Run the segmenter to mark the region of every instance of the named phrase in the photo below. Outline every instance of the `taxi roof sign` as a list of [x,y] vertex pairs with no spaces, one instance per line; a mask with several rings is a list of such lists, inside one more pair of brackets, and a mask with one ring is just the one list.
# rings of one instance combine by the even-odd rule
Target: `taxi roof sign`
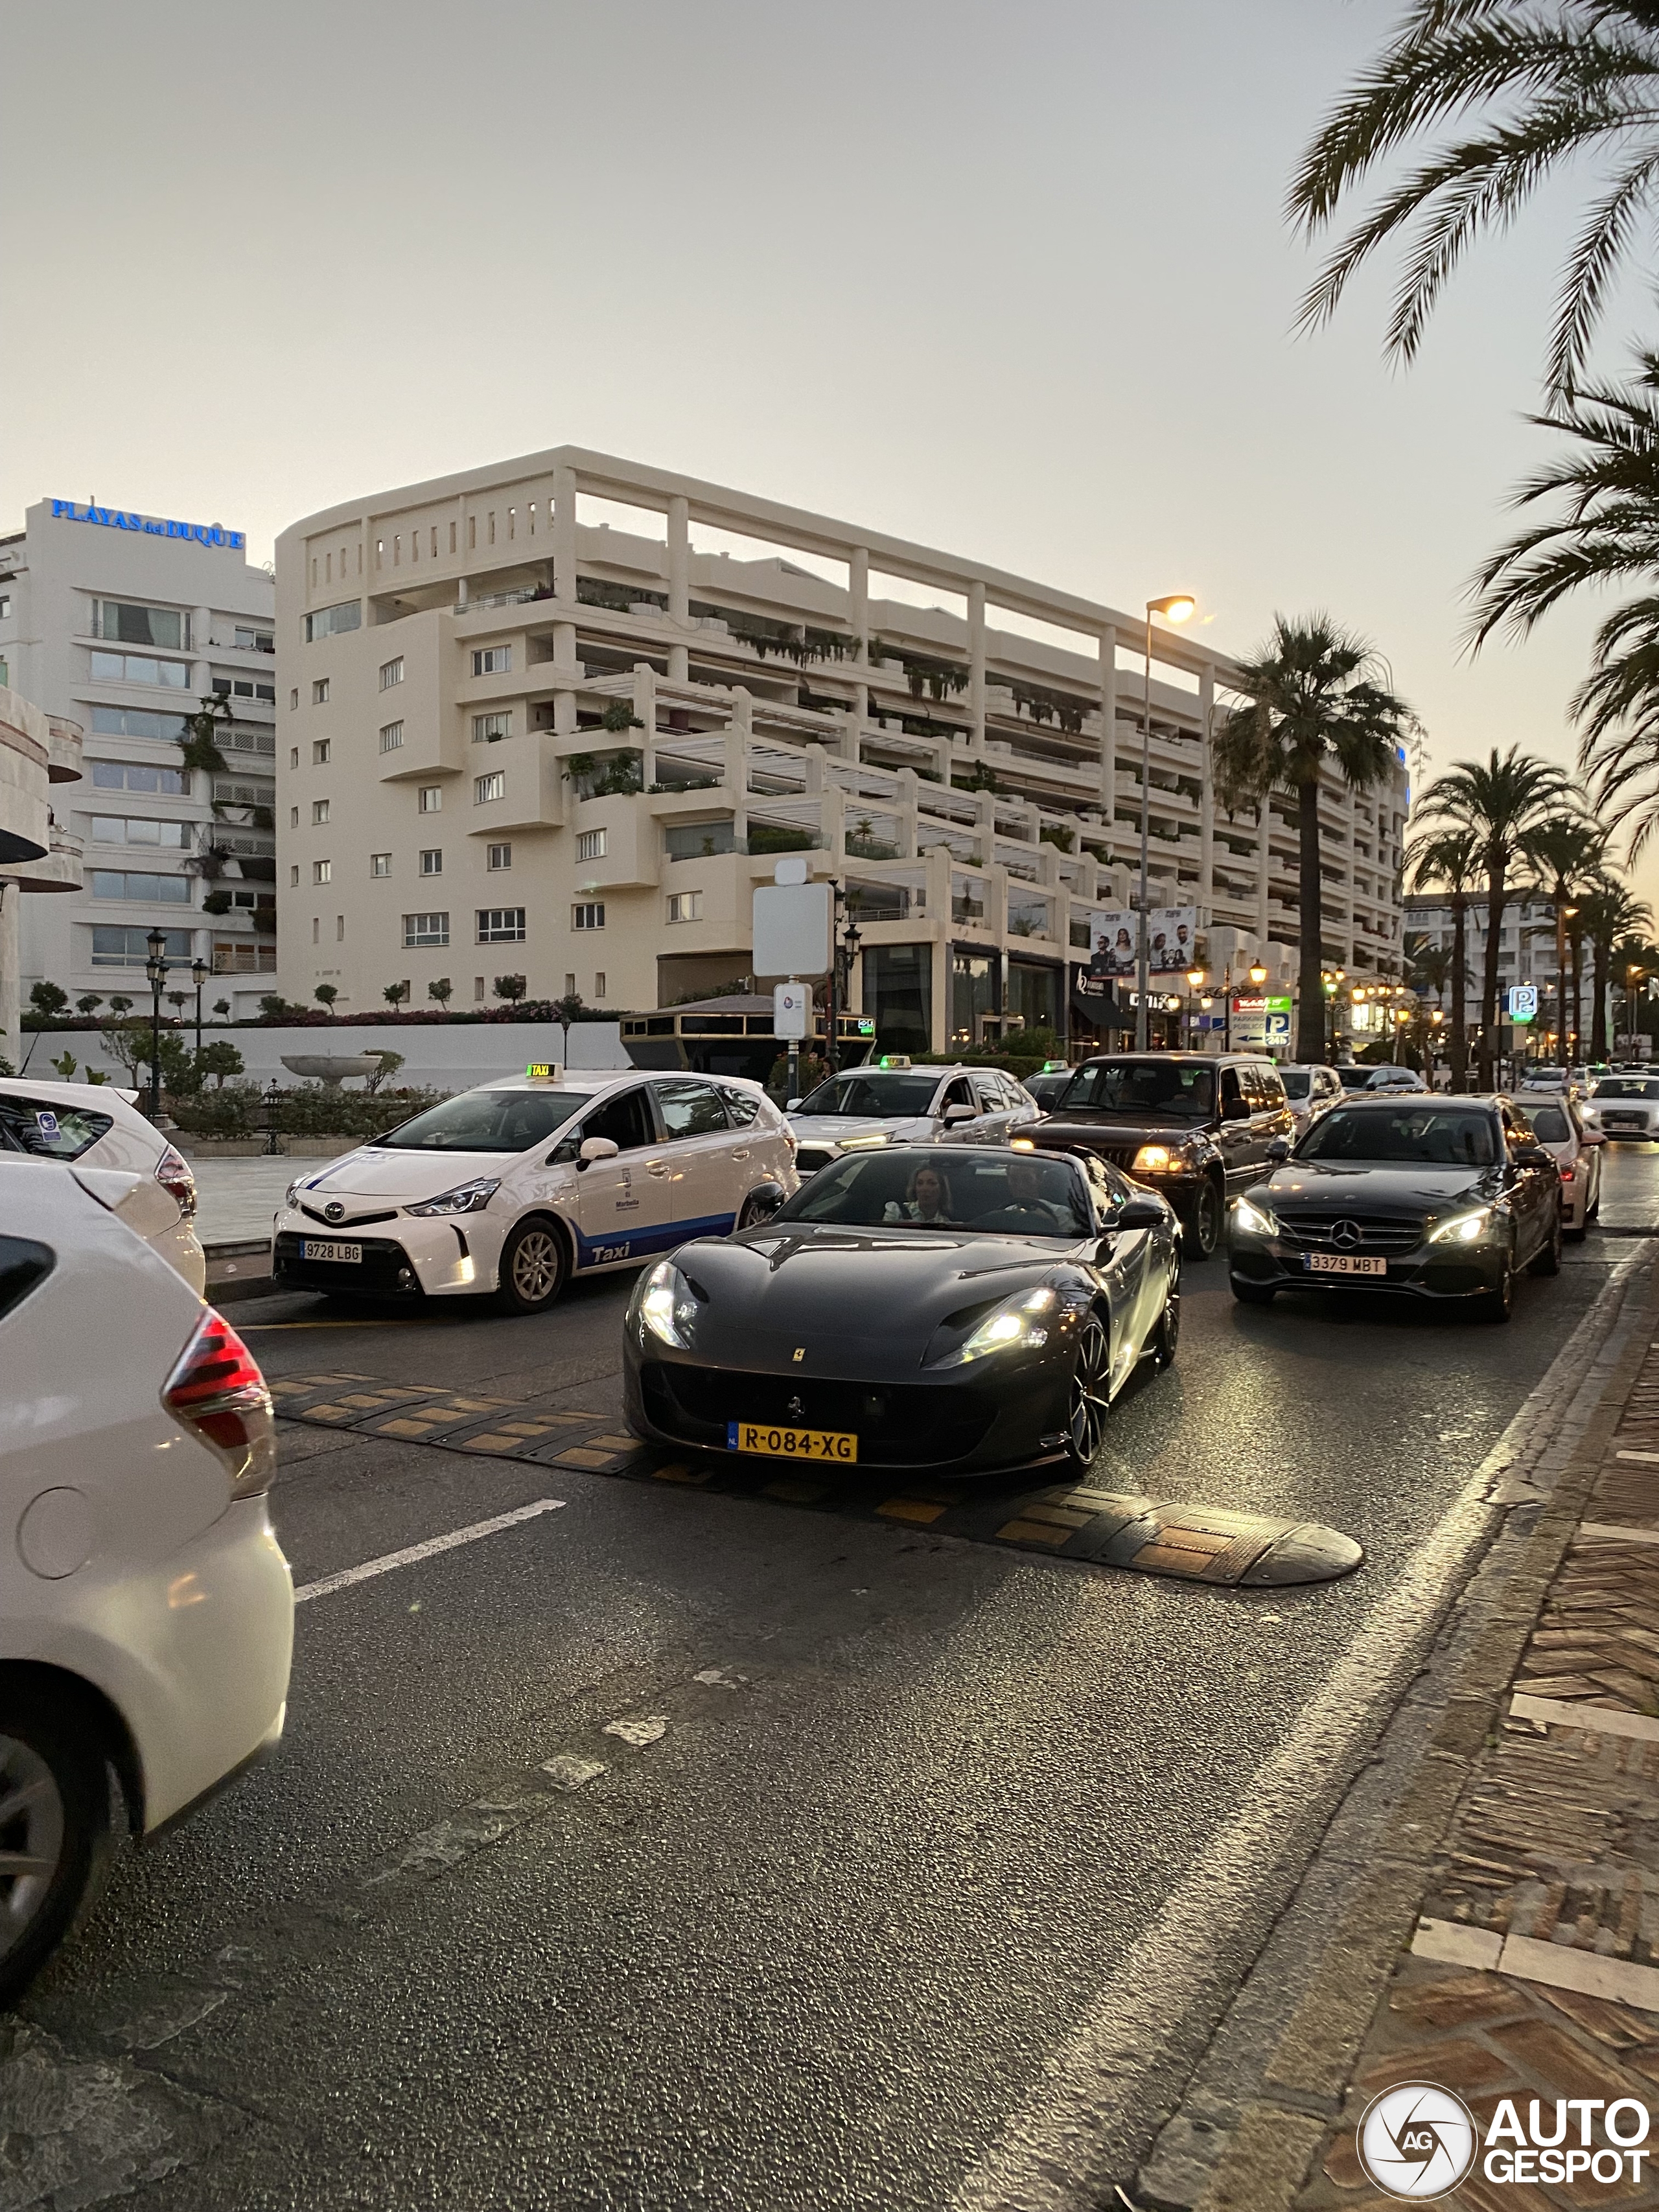
[[527,1065],[526,1071],[526,1079],[532,1080],[550,1080],[556,1079],[558,1073],[557,1064],[532,1062]]

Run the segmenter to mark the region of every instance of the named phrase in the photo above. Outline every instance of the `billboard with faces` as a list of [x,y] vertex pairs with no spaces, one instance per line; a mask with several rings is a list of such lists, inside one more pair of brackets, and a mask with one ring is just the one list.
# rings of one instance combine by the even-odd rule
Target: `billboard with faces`
[[[1196,963],[1197,910],[1195,907],[1154,908],[1148,912],[1149,975],[1165,975],[1188,969]],[[1133,977],[1138,971],[1139,917],[1135,910],[1097,910],[1091,923],[1091,965],[1099,972]]]

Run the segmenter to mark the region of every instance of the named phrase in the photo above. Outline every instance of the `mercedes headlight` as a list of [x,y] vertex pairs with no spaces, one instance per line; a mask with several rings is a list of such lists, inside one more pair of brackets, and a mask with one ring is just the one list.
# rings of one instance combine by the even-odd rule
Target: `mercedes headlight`
[[1134,1157],[1131,1173],[1164,1173],[1177,1169],[1184,1164],[1182,1148],[1153,1143],[1140,1146]]
[[1433,1243],[1445,1242],[1463,1244],[1474,1243],[1487,1231],[1492,1222],[1492,1208],[1482,1207],[1472,1212],[1453,1217],[1434,1229],[1428,1241]]
[[664,1260],[653,1267],[642,1280],[639,1296],[638,1314],[641,1323],[661,1341],[678,1349],[691,1350],[696,1316],[696,1299],[683,1273],[671,1262]]
[[482,1211],[500,1187],[500,1178],[480,1177],[459,1186],[428,1200],[404,1207],[405,1212],[416,1217],[453,1216]]
[[1279,1234],[1279,1224],[1271,1212],[1245,1198],[1239,1198],[1233,1210],[1233,1226],[1242,1235],[1272,1237]]
[[985,1316],[962,1345],[932,1364],[941,1368],[964,1364],[1000,1351],[1039,1349],[1046,1343],[1058,1301],[1055,1290],[1045,1285],[1033,1291],[1017,1292]]

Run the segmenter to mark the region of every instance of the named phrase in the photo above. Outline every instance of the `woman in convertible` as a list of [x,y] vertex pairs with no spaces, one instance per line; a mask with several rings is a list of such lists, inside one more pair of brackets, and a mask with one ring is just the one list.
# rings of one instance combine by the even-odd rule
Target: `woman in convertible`
[[924,1160],[912,1173],[903,1203],[889,1201],[884,1210],[885,1220],[896,1224],[909,1222],[954,1226],[954,1206],[945,1175],[930,1160]]

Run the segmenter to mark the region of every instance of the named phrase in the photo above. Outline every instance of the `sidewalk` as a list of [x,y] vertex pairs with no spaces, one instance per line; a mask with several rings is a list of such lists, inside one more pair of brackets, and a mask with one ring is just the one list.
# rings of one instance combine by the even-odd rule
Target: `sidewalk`
[[[1266,2066],[1260,2096],[1244,2112],[1195,2212],[1317,2212],[1390,2202],[1359,2169],[1354,2131],[1370,2100],[1397,2083],[1436,2083],[1463,2098],[1484,2132],[1502,2099],[1541,2102],[1548,2130],[1557,2099],[1632,2100],[1659,2114],[1659,1273],[1654,1276],[1627,1350],[1463,1662],[1433,1743],[1394,1812],[1366,1878],[1327,1943],[1319,1969]],[[1659,2181],[1650,2161],[1638,2185],[1578,2177],[1571,2185],[1484,2179],[1480,2161],[1454,2195],[1435,2200],[1474,2212],[1540,2212],[1543,2207],[1659,2206]]]

